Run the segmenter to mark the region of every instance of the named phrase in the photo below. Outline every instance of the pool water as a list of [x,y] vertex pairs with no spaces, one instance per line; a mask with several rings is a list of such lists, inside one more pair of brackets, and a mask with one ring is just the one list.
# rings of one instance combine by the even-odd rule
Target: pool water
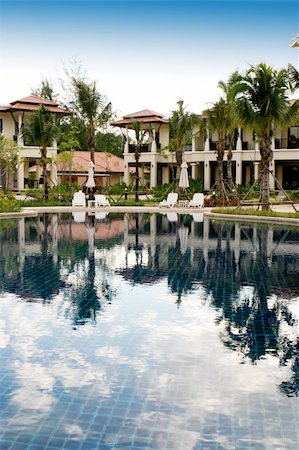
[[183,449],[298,449],[299,397],[299,339],[298,335],[299,301],[299,229],[282,226],[239,224],[211,221],[201,215],[98,214],[91,217],[79,212],[74,214],[44,215],[16,220],[0,220],[0,449]]

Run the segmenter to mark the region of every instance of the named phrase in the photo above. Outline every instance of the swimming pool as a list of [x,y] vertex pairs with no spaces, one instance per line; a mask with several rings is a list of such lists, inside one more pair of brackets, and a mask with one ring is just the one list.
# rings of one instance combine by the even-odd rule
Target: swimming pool
[[204,219],[202,215],[116,214],[89,216],[78,212],[73,215],[57,214],[0,221],[0,448],[11,449],[298,449],[298,378],[299,228],[218,222]]

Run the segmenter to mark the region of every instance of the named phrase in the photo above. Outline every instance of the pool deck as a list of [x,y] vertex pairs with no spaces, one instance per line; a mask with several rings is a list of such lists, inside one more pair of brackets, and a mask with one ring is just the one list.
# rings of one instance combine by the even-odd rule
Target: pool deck
[[[66,206],[50,206],[48,207],[25,207],[21,212],[0,213],[0,218],[25,217],[30,217],[35,216],[41,213],[70,213],[75,211],[96,212],[94,211],[128,213],[156,213],[165,214],[170,211],[180,214],[185,214],[202,213],[207,217],[221,220],[255,222],[261,222],[279,224],[283,223],[292,225],[299,226],[299,218],[269,217],[257,216],[222,214],[214,213],[212,207],[198,208],[182,208],[177,207],[169,208],[165,208],[157,206],[117,206],[94,208],[90,208]],[[277,205],[272,208],[273,211],[280,212],[295,212],[291,205]],[[299,204],[295,204],[296,209],[299,211]]]

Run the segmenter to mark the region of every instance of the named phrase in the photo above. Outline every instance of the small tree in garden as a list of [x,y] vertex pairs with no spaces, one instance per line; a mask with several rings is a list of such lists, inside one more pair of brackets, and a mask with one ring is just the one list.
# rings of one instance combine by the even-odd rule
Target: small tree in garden
[[240,78],[239,72],[235,71],[229,78],[228,82],[219,81],[218,86],[220,88],[223,90],[225,96],[226,106],[226,122],[227,127],[226,132],[227,156],[227,183],[230,189],[234,189],[235,185],[232,174],[232,159],[233,155],[232,152],[235,139],[235,129],[238,128],[238,123],[237,119],[235,99],[234,92],[234,85]]
[[190,113],[186,111],[183,105],[183,100],[179,100],[177,103],[178,105],[178,109],[172,112],[172,114],[169,120],[170,132],[170,139],[168,147],[169,151],[173,152],[175,153],[177,170],[176,173],[176,188],[179,192],[179,182],[181,169],[181,165],[183,161],[184,147],[188,138],[192,132],[193,125],[199,122],[199,118],[194,114]]
[[217,165],[217,179],[216,181],[220,196],[222,198],[226,197],[226,191],[224,183],[223,168],[223,162],[225,149],[226,135],[227,131],[229,127],[229,107],[226,101],[221,98],[218,102],[217,101],[209,111],[208,109],[208,125],[211,130],[217,132],[217,149],[216,153]]
[[48,191],[49,187],[47,177],[47,164],[52,164],[51,158],[47,158],[47,147],[53,146],[53,142],[58,136],[59,130],[54,117],[44,105],[41,105],[38,111],[32,113],[30,119],[25,122],[22,131],[22,136],[40,148],[41,158],[41,164],[43,171],[44,195],[45,199],[48,199]]
[[13,141],[5,137],[3,133],[0,133],[0,177],[1,183],[3,187],[4,193],[8,190],[10,178],[14,173],[17,168],[18,163],[20,162],[19,157],[19,153],[18,149]]

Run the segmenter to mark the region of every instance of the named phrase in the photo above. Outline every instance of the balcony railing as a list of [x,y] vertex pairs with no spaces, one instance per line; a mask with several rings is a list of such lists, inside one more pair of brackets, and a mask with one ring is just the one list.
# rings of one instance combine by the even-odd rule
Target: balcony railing
[[286,139],[288,138],[283,138],[281,139],[275,139],[275,149],[298,149],[299,147],[299,139],[293,138]]
[[[140,153],[146,153],[151,152],[152,143],[148,143],[146,144],[142,144],[140,149]],[[129,144],[129,153],[135,153],[136,149],[136,144]],[[161,145],[160,143],[158,144],[157,145],[157,149],[160,149]]]

